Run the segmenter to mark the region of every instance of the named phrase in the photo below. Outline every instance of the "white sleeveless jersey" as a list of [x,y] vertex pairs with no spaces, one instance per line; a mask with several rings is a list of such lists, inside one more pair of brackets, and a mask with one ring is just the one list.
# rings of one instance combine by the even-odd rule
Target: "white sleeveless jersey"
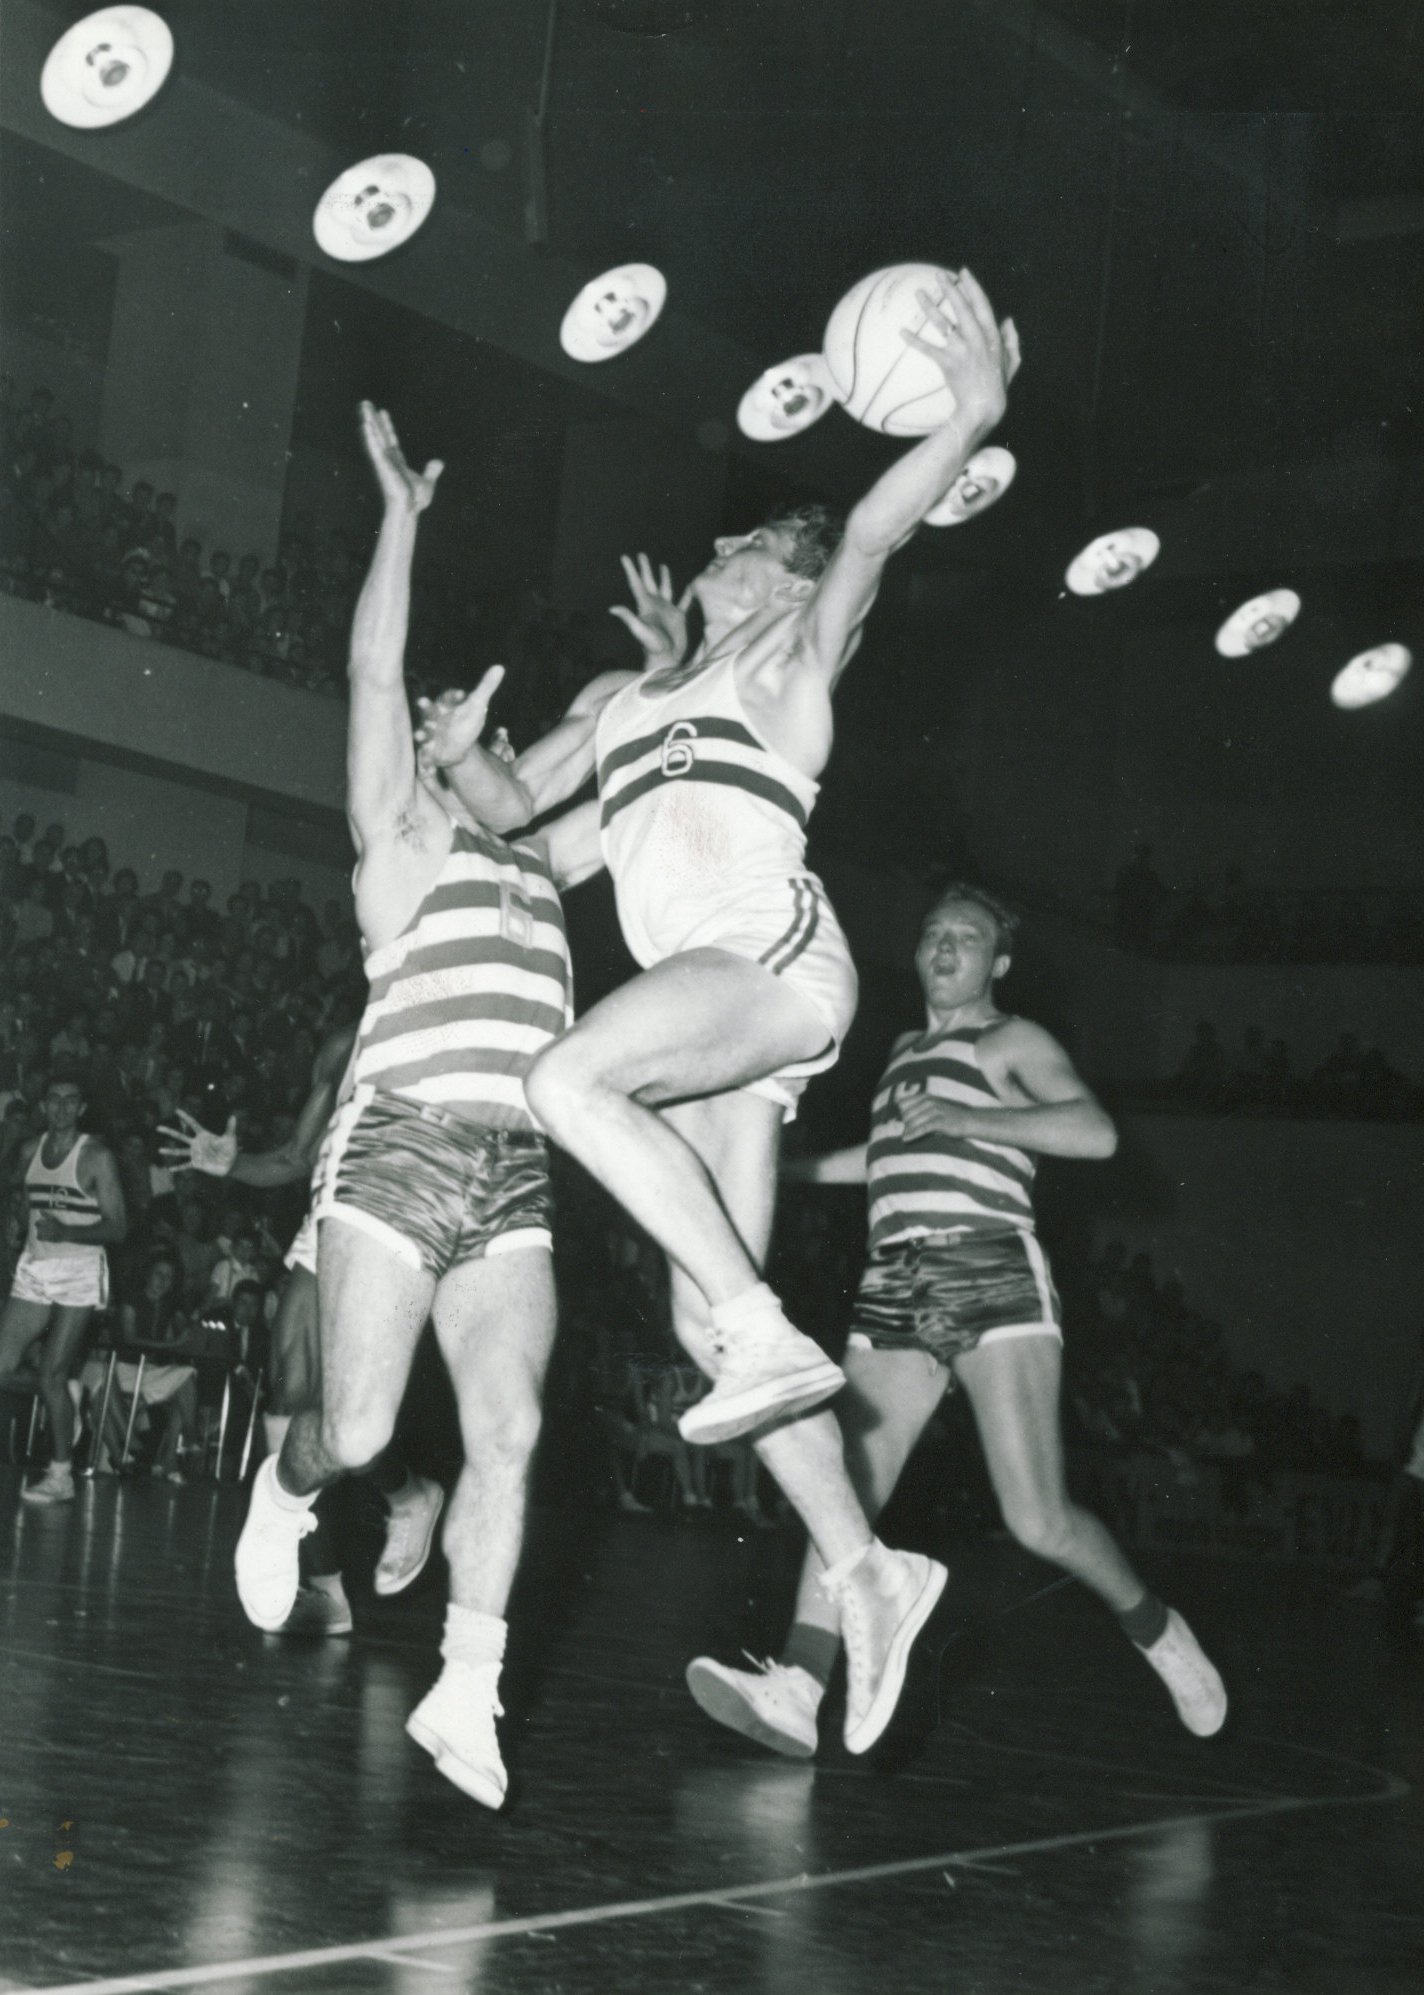
[[820,787],[762,739],[747,717],[734,679],[739,652],[734,651],[670,690],[650,691],[640,679],[621,690],[599,714],[596,744],[602,847],[615,887],[623,934],[634,957],[644,966],[682,948],[687,935],[712,909],[745,901],[749,890],[805,875],[806,826]]
[[57,1220],[61,1225],[86,1226],[99,1222],[103,1215],[96,1198],[79,1183],[78,1165],[87,1137],[81,1134],[58,1165],[50,1167],[43,1163],[44,1138],[37,1147],[23,1178],[29,1212],[25,1253],[37,1260],[61,1259],[77,1267],[86,1261],[96,1265],[104,1261],[103,1244],[37,1240],[34,1223],[41,1215]]
[[536,1127],[525,1103],[523,1079],[534,1057],[572,1022],[572,978],[561,904],[541,849],[456,824],[445,864],[401,935],[367,955],[369,996],[341,1093],[368,1088],[391,1092],[483,1125],[532,1131]]

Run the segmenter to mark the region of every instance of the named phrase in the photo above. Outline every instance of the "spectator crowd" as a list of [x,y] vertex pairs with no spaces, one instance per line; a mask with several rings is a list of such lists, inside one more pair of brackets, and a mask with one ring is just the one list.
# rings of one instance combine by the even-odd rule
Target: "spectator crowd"
[[1212,1462],[1267,1476],[1286,1470],[1355,1477],[1372,1470],[1362,1450],[1360,1423],[1352,1413],[1335,1416],[1314,1402],[1309,1386],[1298,1382],[1285,1391],[1274,1389],[1259,1370],[1241,1368],[1231,1361],[1223,1326],[1192,1308],[1179,1279],[1159,1279],[1146,1252],[1129,1256],[1121,1242],[1109,1241],[1089,1265],[1065,1270],[1064,1299],[1071,1331],[1065,1345],[1071,1438],[1116,1448],[1164,1453],[1182,1464]]
[[1190,1046],[1179,1068],[1163,1083],[1140,1091],[1154,1103],[1210,1114],[1412,1120],[1424,1115],[1424,1087],[1394,1068],[1379,1049],[1363,1046],[1353,1032],[1341,1033],[1332,1051],[1313,1067],[1299,1068],[1285,1038],[1268,1039],[1260,1028],[1247,1028],[1235,1050],[1223,1044],[1218,1028],[1208,1019],[1196,1023]]
[[1227,866],[1216,879],[1198,875],[1185,886],[1164,882],[1155,865],[1152,846],[1139,842],[1116,876],[1110,895],[1111,928],[1119,941],[1136,951],[1173,960],[1221,962],[1363,963],[1367,962],[1424,963],[1424,911],[1398,897],[1348,892],[1286,892],[1249,883],[1240,865]]
[[[129,1237],[112,1255],[116,1312],[127,1333],[150,1345],[216,1328],[255,1372],[281,1277],[281,1253],[301,1218],[305,1186],[266,1192],[166,1167],[157,1130],[183,1110],[214,1130],[234,1115],[244,1150],[273,1148],[290,1133],[323,1034],[356,1016],[365,997],[358,940],[347,904],[312,907],[295,879],[244,883],[216,906],[210,882],[169,870],[154,884],[111,862],[102,837],[70,838],[68,827],[24,812],[0,836],[0,1184],[8,1183],[50,1076],[78,1079],[88,1104],[84,1124],[113,1148],[128,1208]],[[690,1451],[676,1434],[676,1414],[698,1386],[673,1341],[662,1258],[582,1172],[556,1157],[560,1220],[555,1236],[563,1331],[550,1384],[544,1473],[552,1496],[601,1488],[629,1510],[657,1505],[689,1516],[718,1510],[759,1526],[784,1514],[747,1447]],[[1092,1267],[1061,1267],[1070,1315],[1070,1401],[1079,1440],[1278,1468],[1305,1466],[1359,1472],[1359,1427],[1315,1407],[1304,1385],[1282,1395],[1230,1362],[1221,1326],[1191,1310],[1178,1282],[1156,1280],[1147,1259],[1110,1247]],[[833,1350],[844,1336],[864,1231],[860,1198],[792,1184],[784,1192],[770,1276]],[[1202,1028],[1183,1083],[1201,1107],[1281,1105],[1290,1062],[1254,1036],[1238,1080]],[[155,1472],[176,1475],[196,1417],[191,1372],[178,1363],[150,1373],[146,1396],[157,1394]],[[1321,1071],[1344,1111],[1373,1065],[1347,1040]],[[12,1198],[0,1250],[0,1288],[8,1286],[23,1208]]]
[[[9,377],[0,376],[0,590],[312,691],[344,697],[349,628],[368,555],[342,528],[321,528],[310,511],[294,512],[274,551],[206,545],[182,523],[180,495],[136,478],[92,448],[76,446],[72,423],[43,385],[19,398]],[[415,692],[435,693],[475,665],[498,659],[510,668],[510,689],[501,715],[519,743],[546,729],[603,661],[594,656],[584,613],[559,614],[533,589],[511,600],[471,602],[465,581],[456,589],[426,566],[413,592],[407,676]]]

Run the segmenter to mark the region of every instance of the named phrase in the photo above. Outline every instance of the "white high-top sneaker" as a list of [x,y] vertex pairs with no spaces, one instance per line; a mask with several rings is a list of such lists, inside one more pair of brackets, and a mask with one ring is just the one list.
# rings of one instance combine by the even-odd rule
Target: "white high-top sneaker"
[[685,1440],[696,1445],[712,1445],[750,1433],[776,1419],[790,1418],[809,1411],[841,1390],[845,1374],[813,1340],[795,1329],[777,1307],[767,1307],[734,1327],[713,1327],[712,1343],[719,1359],[719,1371],[710,1393],[680,1416],[677,1427]]
[[507,1792],[507,1777],[501,1756],[494,1719],[504,1713],[498,1697],[500,1664],[446,1661],[439,1679],[406,1721],[408,1735],[432,1756],[437,1770],[475,1801],[492,1810],[501,1809]]
[[315,1498],[297,1499],[277,1490],[275,1457],[265,1457],[255,1476],[248,1515],[237,1544],[234,1562],[238,1597],[250,1622],[268,1632],[278,1632],[286,1623],[296,1601],[300,1579],[299,1550],[301,1539],[317,1528],[317,1520],[310,1507]]
[[939,1600],[949,1576],[943,1564],[917,1553],[890,1550],[874,1539],[864,1553],[822,1573],[819,1584],[838,1606],[847,1666],[847,1700],[844,1741],[850,1753],[864,1753],[879,1739],[892,1717],[903,1688],[910,1652]]
[[374,1575],[374,1589],[378,1595],[391,1596],[409,1587],[424,1569],[432,1549],[435,1529],[446,1498],[442,1486],[427,1478],[414,1475],[410,1478],[413,1488],[397,1498],[388,1499],[389,1514],[384,1549]]
[[686,1679],[689,1691],[701,1709],[716,1722],[789,1758],[806,1759],[815,1753],[818,1736],[818,1713],[825,1687],[805,1669],[773,1660],[755,1661],[751,1670],[730,1667],[708,1657],[697,1657],[687,1666]]
[[1197,1737],[1210,1737],[1220,1730],[1227,1716],[1228,1701],[1224,1683],[1183,1618],[1174,1609],[1168,1609],[1166,1630],[1152,1646],[1141,1648],[1142,1655],[1167,1686],[1181,1722]]

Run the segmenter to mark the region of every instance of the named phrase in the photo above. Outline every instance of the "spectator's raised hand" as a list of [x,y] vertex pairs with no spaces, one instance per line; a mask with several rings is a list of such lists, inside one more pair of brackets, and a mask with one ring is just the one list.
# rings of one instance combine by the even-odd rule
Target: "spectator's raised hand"
[[172,1170],[191,1169],[218,1177],[225,1177],[230,1173],[238,1153],[237,1116],[232,1114],[221,1136],[208,1131],[191,1115],[180,1108],[175,1111],[182,1127],[162,1126],[157,1133],[167,1141],[161,1153],[162,1161]]
[[373,404],[364,401],[359,405],[362,437],[388,509],[418,514],[429,506],[433,498],[437,481],[444,467],[441,460],[430,459],[421,472],[416,473],[404,457],[394,425],[387,411],[376,409]]
[[[415,733],[419,769],[425,774],[458,764],[477,745],[487,721],[489,706],[505,675],[504,665],[490,666],[472,692],[466,693],[451,688],[433,700],[422,698],[416,702],[421,717]],[[498,731],[490,750],[502,760],[513,760],[513,754],[503,730]]]
[[620,558],[635,602],[633,610],[621,605],[611,606],[610,613],[622,621],[645,651],[647,669],[669,669],[680,664],[687,648],[687,613],[692,601],[691,584],[678,599],[673,597],[670,572],[665,564],[656,574],[646,554],[639,554],[636,561],[626,555]]

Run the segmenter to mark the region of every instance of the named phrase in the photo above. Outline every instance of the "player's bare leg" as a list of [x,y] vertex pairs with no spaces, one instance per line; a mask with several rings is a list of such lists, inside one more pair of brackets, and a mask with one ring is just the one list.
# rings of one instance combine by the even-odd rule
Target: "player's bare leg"
[[[756,1440],[756,1453],[803,1517],[817,1552],[818,1585],[846,1629],[848,1668],[846,1742],[852,1751],[867,1751],[890,1720],[902,1686],[911,1646],[936,1604],[946,1579],[943,1567],[921,1556],[890,1551],[875,1538],[846,1472],[839,1427],[833,1414],[820,1411],[776,1427]],[[664,1112],[706,1164],[745,1251],[759,1269],[770,1241],[781,1110],[759,1097],[738,1093],[675,1106]],[[680,1340],[704,1368],[713,1360],[707,1302],[684,1272],[672,1268],[673,1320]],[[716,1691],[692,1665],[688,1684],[704,1707]]]
[[687,1439],[707,1442],[726,1439],[819,1404],[838,1389],[843,1375],[817,1347],[791,1330],[726,1212],[706,1166],[682,1134],[651,1105],[723,1093],[817,1056],[825,1047],[825,1032],[810,1004],[759,965],[711,948],[669,958],[605,999],[535,1060],[525,1087],[536,1117],[629,1211],[708,1301],[713,1338],[715,1390],[679,1422]]
[[291,1611],[298,1588],[300,1540],[313,1530],[312,1502],[318,1492],[342,1474],[367,1467],[390,1441],[417,1341],[434,1297],[434,1278],[360,1228],[337,1218],[321,1221],[319,1302],[321,1335],[322,1405],[293,1415],[279,1457],[266,1459],[257,1473],[248,1518],[237,1548],[238,1590],[249,1619],[269,1631],[281,1628]]
[[546,1250],[527,1249],[467,1263],[442,1280],[435,1299],[435,1326],[456,1393],[466,1460],[447,1512],[443,1543],[450,1570],[450,1598],[441,1650],[444,1666],[440,1677],[407,1722],[410,1735],[434,1757],[437,1768],[474,1799],[493,1809],[502,1806],[507,1784],[494,1721],[502,1712],[497,1692],[507,1633],[505,1613],[523,1542],[529,1473],[540,1430],[543,1383],[554,1336],[556,1313],[551,1257]]
[[990,1476],[1006,1525],[1021,1545],[1081,1580],[1103,1600],[1167,1686],[1182,1722],[1198,1736],[1210,1736],[1224,1723],[1228,1700],[1221,1680],[1180,1615],[1163,1605],[1146,1587],[1103,1524],[1069,1497],[1064,1474],[1060,1417],[1062,1351],[1058,1338],[1034,1336],[988,1342],[956,1359],[955,1370],[971,1401]]

